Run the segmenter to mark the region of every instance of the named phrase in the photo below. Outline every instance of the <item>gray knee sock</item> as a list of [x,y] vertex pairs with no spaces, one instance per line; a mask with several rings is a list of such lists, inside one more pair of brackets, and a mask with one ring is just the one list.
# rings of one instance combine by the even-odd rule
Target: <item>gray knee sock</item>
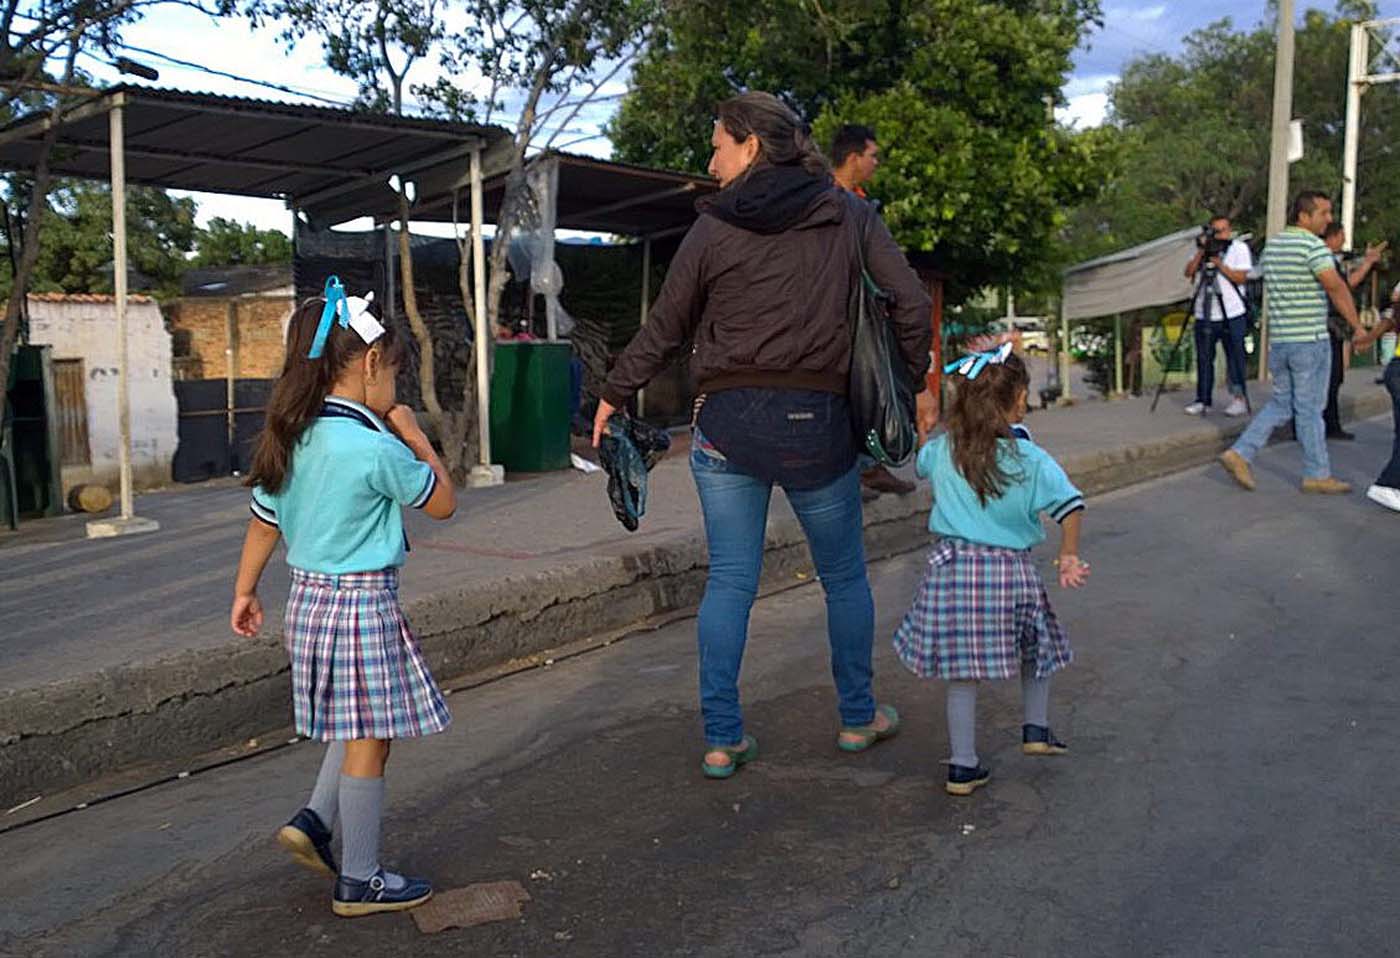
[[371,877],[379,868],[379,844],[385,784],[383,777],[363,778],[342,774],[339,781],[339,802],[342,827],[342,853],[341,872],[343,876],[362,881]]
[[1025,724],[1048,727],[1048,702],[1050,690],[1050,677],[1036,678],[1033,669],[1022,671],[1023,712]]
[[947,721],[952,752],[950,760],[952,764],[976,768],[978,761],[975,745],[975,714],[977,691],[976,683],[971,681],[953,681],[948,684],[946,700]]
[[345,743],[341,741],[334,741],[328,744],[311,796],[305,806],[316,813],[327,827],[333,829],[338,809],[338,793],[340,785],[340,775],[345,753]]

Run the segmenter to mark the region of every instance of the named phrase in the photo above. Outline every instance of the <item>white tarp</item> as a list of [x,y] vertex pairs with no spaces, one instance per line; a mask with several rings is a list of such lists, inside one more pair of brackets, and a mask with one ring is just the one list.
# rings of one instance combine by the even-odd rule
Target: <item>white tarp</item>
[[1193,284],[1185,278],[1184,269],[1196,251],[1195,241],[1200,229],[1194,226],[1133,248],[1073,266],[1064,272],[1062,284],[1063,316],[1070,321],[1113,315],[1147,307],[1168,305],[1188,300],[1193,292]]

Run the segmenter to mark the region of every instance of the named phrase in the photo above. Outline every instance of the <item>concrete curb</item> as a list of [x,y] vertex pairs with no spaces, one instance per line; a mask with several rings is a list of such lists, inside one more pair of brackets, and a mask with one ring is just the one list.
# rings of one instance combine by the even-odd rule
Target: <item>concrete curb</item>
[[[0,808],[138,764],[178,762],[289,725],[290,673],[280,637],[259,640],[234,640],[216,649],[184,653],[50,684],[0,692]],[[698,531],[626,556],[581,560],[546,572],[474,584],[414,601],[405,607],[435,673],[447,679],[632,625],[651,616],[696,607],[703,591],[706,565],[704,538]],[[1200,427],[1167,439],[1106,452],[1063,457],[1063,465],[1087,494],[1097,494],[1209,462],[1244,428],[1241,422],[1223,428],[1203,422]],[[905,497],[883,497],[866,506],[866,543],[870,559],[882,558],[919,548],[926,540],[927,493],[922,493]],[[794,519],[770,521],[764,583],[788,582],[811,565],[801,531]],[[1389,397],[1377,394],[1347,405],[1350,418],[1365,418],[1389,411]]]

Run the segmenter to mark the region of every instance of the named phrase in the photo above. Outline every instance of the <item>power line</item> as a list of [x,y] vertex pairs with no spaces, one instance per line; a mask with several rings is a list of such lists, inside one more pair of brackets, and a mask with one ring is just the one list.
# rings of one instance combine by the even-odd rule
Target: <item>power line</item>
[[156,58],[177,66],[232,80],[311,99],[324,103],[345,108],[350,103],[341,99],[335,99],[274,82],[255,79],[184,60],[166,54],[125,43],[118,43],[121,48],[135,53]]

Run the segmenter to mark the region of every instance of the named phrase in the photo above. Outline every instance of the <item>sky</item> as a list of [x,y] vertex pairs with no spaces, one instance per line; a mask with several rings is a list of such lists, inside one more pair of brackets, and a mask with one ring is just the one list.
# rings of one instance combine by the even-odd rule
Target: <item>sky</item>
[[[1109,90],[1127,62],[1146,53],[1178,54],[1182,38],[1193,30],[1228,15],[1238,27],[1253,27],[1267,16],[1267,0],[1105,0],[1102,28],[1096,29],[1076,53],[1073,72],[1063,88],[1065,105],[1056,113],[1062,122],[1086,128],[1104,122]],[[275,27],[254,31],[246,20],[235,18],[214,21],[188,8],[157,8],[146,20],[124,32],[126,44],[243,77],[287,86],[301,92],[343,102],[354,99],[355,86],[322,66],[322,50],[316,40],[304,40],[289,50],[279,41]],[[127,56],[160,69],[159,86],[277,100],[303,99],[294,94],[246,83],[181,66],[145,53],[127,49]],[[197,193],[201,223],[215,216],[253,222],[262,227],[290,231],[291,213],[278,201]],[[607,157],[610,148],[600,129],[616,108],[616,97],[626,88],[620,78],[602,92],[608,98],[580,114],[555,142],[572,150]],[[98,81],[117,82],[120,76],[108,64],[89,58],[82,64]],[[1400,0],[1380,0],[1381,17],[1400,17]],[[410,75],[410,82],[430,79],[432,64],[424,64]],[[1299,20],[1309,3],[1297,3]],[[1330,8],[1330,1],[1310,4]]]

